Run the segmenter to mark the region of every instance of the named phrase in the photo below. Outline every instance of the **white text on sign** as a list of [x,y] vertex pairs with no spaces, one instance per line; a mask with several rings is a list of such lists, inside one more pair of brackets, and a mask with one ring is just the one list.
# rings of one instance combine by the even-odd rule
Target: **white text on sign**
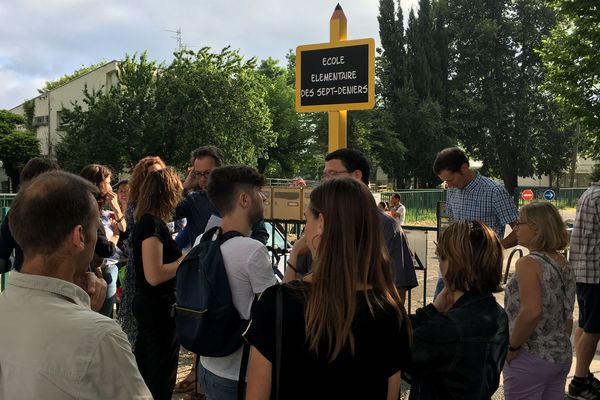
[[322,63],[324,66],[329,65],[343,65],[344,63],[344,56],[340,56],[338,57],[327,57],[322,59]]
[[359,94],[368,93],[368,85],[359,86],[357,85],[352,85],[350,86],[326,87],[315,89],[304,89],[300,92],[302,97],[314,97],[315,95],[318,97],[333,95]]

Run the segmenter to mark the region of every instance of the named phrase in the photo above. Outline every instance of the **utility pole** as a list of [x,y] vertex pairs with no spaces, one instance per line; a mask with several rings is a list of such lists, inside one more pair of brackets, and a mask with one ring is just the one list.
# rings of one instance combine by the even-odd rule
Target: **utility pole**
[[176,30],[164,30],[168,32],[174,33],[177,35],[175,36],[171,36],[171,38],[176,39],[177,43],[178,51],[180,51],[184,49],[184,46],[182,42],[182,36],[181,29],[179,28]]

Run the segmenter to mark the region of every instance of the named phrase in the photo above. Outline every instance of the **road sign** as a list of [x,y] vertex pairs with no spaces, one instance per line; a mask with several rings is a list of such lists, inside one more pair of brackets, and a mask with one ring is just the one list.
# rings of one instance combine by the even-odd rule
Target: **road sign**
[[296,53],[296,111],[301,112],[307,112],[372,109],[374,105],[374,91],[375,45],[373,39],[362,39],[320,44],[298,46]]
[[543,195],[545,200],[546,200],[550,201],[555,199],[556,197],[556,195],[554,191],[550,189],[546,189],[548,190],[545,190]]
[[532,190],[530,189],[526,189],[522,191],[521,192],[521,197],[522,199],[527,201],[529,200],[533,200],[534,198],[534,194]]

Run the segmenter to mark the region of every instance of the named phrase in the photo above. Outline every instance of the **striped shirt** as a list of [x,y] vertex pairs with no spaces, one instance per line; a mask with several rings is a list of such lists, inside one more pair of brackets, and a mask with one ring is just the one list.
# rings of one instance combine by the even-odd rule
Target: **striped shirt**
[[590,187],[583,193],[578,202],[575,220],[571,236],[570,261],[575,274],[576,282],[581,283],[596,284],[600,283],[600,183],[592,183]]
[[475,178],[467,185],[463,189],[453,188],[448,189],[447,194],[447,204],[446,213],[453,220],[477,220],[483,222],[492,228],[500,239],[504,238],[505,225],[513,223],[517,220],[517,211],[513,200],[503,186],[488,178],[477,173]]

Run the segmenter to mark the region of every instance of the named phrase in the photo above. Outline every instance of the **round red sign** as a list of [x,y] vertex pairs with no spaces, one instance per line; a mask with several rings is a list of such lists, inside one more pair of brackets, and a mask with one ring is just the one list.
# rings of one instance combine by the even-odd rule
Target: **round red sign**
[[532,190],[530,189],[526,189],[521,192],[521,198],[524,200],[533,200],[534,196],[534,194]]

